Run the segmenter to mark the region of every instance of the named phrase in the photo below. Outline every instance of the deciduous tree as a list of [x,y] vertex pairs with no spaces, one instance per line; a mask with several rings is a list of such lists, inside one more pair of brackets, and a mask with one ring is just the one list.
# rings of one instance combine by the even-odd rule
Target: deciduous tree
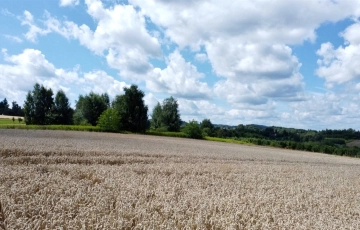
[[177,100],[172,97],[168,98],[167,98],[163,101],[162,108],[162,124],[166,127],[168,131],[176,132],[180,131],[181,122],[180,115],[178,108],[178,105]]
[[54,110],[54,123],[57,124],[68,125],[73,123],[73,110],[70,106],[69,100],[68,99],[64,91],[60,90],[61,91],[58,91],[55,97]]
[[154,108],[152,113],[151,124],[151,128],[155,129],[159,129],[163,124],[162,123],[162,108],[160,104],[161,103],[157,103],[157,104]]
[[37,83],[35,83],[33,91],[28,92],[24,105],[25,120],[26,124],[34,124],[43,125],[50,124],[53,120],[53,115],[52,110],[54,105],[53,94],[52,90],[45,88],[42,84],[41,86]]
[[90,92],[89,95],[82,96],[82,95],[79,96],[79,100],[77,101],[75,115],[74,119],[78,124],[78,122],[85,123],[83,122],[88,123],[94,126],[96,125],[97,121],[100,116],[108,107],[108,96],[106,97],[107,94],[100,95],[92,92]]
[[117,111],[119,115],[121,120],[121,124],[124,130],[127,130],[133,132],[145,132],[148,125],[148,108],[145,104],[143,99],[145,95],[144,92],[138,89],[138,86],[132,85],[128,88],[124,87],[125,94],[116,97],[113,103],[113,108]]

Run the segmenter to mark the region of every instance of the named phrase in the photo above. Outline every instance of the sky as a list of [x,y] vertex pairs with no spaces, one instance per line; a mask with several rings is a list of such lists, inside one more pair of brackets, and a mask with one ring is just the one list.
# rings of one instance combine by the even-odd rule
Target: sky
[[135,83],[145,94],[144,102],[148,105],[150,116],[154,105],[171,96],[177,99],[182,120],[196,120],[200,122],[206,117],[216,124],[236,125],[241,124],[255,124],[320,130],[327,129],[360,129],[360,0],[212,0],[102,0],[0,0],[0,100],[16,101],[19,105],[23,105],[27,92],[33,89],[34,83],[40,83],[56,92],[61,89],[67,94],[73,108],[79,95],[86,95],[92,91],[96,93],[108,93],[111,99],[124,93],[123,88]]

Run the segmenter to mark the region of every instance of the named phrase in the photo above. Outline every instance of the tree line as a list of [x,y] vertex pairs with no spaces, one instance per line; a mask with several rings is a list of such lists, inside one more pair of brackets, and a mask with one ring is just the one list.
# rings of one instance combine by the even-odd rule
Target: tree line
[[11,109],[6,98],[4,98],[3,101],[0,101],[0,115],[17,116],[24,116],[24,112],[22,108],[18,105],[16,101],[14,101],[13,100],[12,105]]
[[57,92],[54,99],[52,89],[44,87],[43,85],[35,84],[33,90],[28,92],[24,105],[25,124],[46,125],[52,124],[67,125],[87,125],[98,126],[105,131],[116,132],[120,131],[143,132],[150,128],[160,131],[179,132],[182,123],[178,107],[178,103],[176,99],[172,97],[168,98],[163,101],[162,105],[158,104],[154,109],[152,119],[148,120],[148,108],[144,101],[145,94],[135,84],[128,87],[124,87],[124,94],[115,96],[115,100],[111,101],[107,93],[99,94],[92,92],[86,95],[80,95],[76,102],[75,109],[71,108],[69,101],[65,93],[61,90]]
[[230,139],[239,140],[258,145],[270,146],[296,150],[301,150],[331,154],[351,156],[356,156],[360,157],[360,148],[356,146],[348,146],[347,143],[353,140],[360,140],[360,131],[356,131],[352,129],[334,130],[330,130],[328,129],[320,131],[278,127],[273,126],[269,127],[257,125],[240,125],[231,127],[225,126],[213,125],[210,120],[206,119],[200,123],[200,126],[206,136]]

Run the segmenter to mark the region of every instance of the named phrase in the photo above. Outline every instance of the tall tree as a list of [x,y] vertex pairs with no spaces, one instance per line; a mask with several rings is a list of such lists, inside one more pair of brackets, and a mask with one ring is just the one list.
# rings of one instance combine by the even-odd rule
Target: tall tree
[[167,98],[163,101],[162,110],[162,121],[163,125],[167,128],[168,131],[176,132],[180,131],[181,122],[180,115],[179,113],[177,100],[176,100],[172,97],[168,98]]
[[72,116],[73,118],[73,110],[70,106],[69,100],[68,99],[64,91],[60,90],[61,91],[58,91],[55,97],[54,110],[54,123],[57,124],[67,125],[73,123]]
[[96,125],[97,121],[100,116],[108,107],[108,102],[104,96],[90,92],[89,95],[82,96],[82,95],[79,96],[79,100],[77,102],[75,114],[76,117],[73,119],[77,122],[75,122],[76,124],[79,120],[83,123],[85,118],[86,122],[94,126]]
[[117,96],[114,101],[113,104],[114,109],[117,111],[121,119],[121,124],[124,130],[135,132],[143,132],[146,130],[148,123],[147,124],[148,118],[148,114],[147,116],[148,109],[143,100],[144,96],[144,92],[138,89],[137,85],[132,85],[128,88],[124,86],[125,95]]
[[156,129],[160,128],[162,125],[162,108],[160,104],[161,103],[157,103],[157,104],[154,108],[152,113],[151,124],[151,128]]
[[0,115],[10,115],[8,114],[9,112],[9,105],[6,98],[5,97],[3,101],[0,101]]
[[51,89],[47,89],[42,84],[41,86],[37,83],[36,83],[32,92],[28,92],[24,105],[25,120],[26,124],[37,124],[42,125],[51,124],[53,120],[53,115],[52,111],[54,104],[53,97],[53,93]]
[[13,101],[12,104],[11,115],[16,116],[24,116],[24,113],[22,108],[20,108],[22,107],[18,105],[16,101]]
[[200,128],[202,129],[205,136],[213,136],[214,130],[214,126],[210,120],[211,119],[204,119],[200,124]]

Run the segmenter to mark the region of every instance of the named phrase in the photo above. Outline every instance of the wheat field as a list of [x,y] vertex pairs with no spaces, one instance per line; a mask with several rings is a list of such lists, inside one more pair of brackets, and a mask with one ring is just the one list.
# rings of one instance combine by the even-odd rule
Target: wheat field
[[62,131],[16,130],[0,130],[0,229],[257,229],[360,229],[360,159],[297,151],[186,139],[149,136]]

